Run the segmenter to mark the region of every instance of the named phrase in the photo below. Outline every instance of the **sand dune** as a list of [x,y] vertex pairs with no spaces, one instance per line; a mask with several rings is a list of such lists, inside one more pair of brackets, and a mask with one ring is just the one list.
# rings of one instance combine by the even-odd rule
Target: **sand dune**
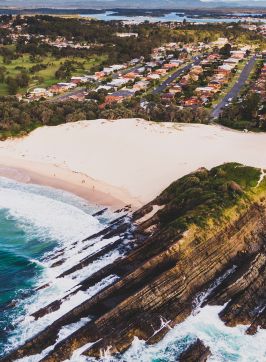
[[[202,166],[209,168],[225,162],[234,161],[266,169],[266,134],[244,133],[226,129],[219,126],[209,125],[199,125],[155,123],[134,119],[124,119],[115,121],[99,120],[71,123],[53,127],[45,127],[39,128],[24,138],[0,142],[0,174],[5,175],[6,166],[9,170],[7,177],[15,173],[17,179],[19,169],[25,180],[25,171],[32,181],[64,188],[96,202],[107,205],[129,203],[137,207],[153,198],[173,181],[182,176]],[[17,169],[16,173],[9,171],[13,168]]]

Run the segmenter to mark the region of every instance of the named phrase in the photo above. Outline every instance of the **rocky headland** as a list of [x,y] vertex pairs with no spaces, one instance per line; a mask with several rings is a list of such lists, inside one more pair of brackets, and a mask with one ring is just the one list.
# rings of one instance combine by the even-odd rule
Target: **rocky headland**
[[[72,294],[80,290],[85,290],[112,274],[118,276],[116,281],[62,316],[42,331],[2,358],[1,362],[10,362],[20,358],[38,354],[47,348],[53,346],[40,360],[47,362],[59,362],[70,358],[75,350],[87,345],[82,354],[86,356],[100,357],[103,350],[115,355],[126,351],[130,346],[135,336],[152,344],[157,342],[168,332],[169,328],[185,320],[194,309],[206,304],[225,305],[219,317],[229,326],[240,324],[249,326],[246,333],[255,334],[258,328],[266,328],[266,311],[265,307],[266,293],[266,179],[262,170],[235,163],[228,163],[209,170],[202,168],[176,181],[152,201],[131,215],[120,217],[112,223],[105,230],[89,238],[108,238],[119,236],[115,243],[108,245],[95,255],[85,258],[79,264],[63,273],[59,278],[82,268],[127,240],[134,246],[128,250],[126,256],[99,270],[78,285]],[[189,361],[205,361],[211,352],[199,340],[176,360]],[[89,321],[63,340],[56,344],[58,333],[62,327],[79,321],[85,317],[90,317]],[[62,299],[54,302],[35,312],[32,316],[36,320],[60,308]]]

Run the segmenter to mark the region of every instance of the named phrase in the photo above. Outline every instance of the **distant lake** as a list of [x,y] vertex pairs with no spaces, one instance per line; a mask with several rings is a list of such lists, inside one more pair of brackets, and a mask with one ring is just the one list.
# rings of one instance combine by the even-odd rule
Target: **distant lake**
[[[130,21],[128,22],[140,23],[145,21],[154,22],[172,22],[170,21],[182,22],[185,18],[188,22],[201,23],[215,23],[224,22],[228,23],[233,22],[238,22],[242,20],[238,18],[229,18],[231,17],[225,18],[198,18],[194,17],[192,18],[181,15],[174,12],[169,13],[159,17],[147,16],[133,16],[119,15],[115,15],[116,13],[112,11],[106,11],[105,13],[93,14],[81,14],[81,17],[89,17],[94,18],[98,20],[108,21],[115,20]],[[258,21],[260,20],[255,18],[253,21]]]

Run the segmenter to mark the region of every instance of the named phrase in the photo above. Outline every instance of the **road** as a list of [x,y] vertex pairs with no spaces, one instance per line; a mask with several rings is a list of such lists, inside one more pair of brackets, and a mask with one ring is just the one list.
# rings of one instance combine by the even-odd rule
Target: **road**
[[202,56],[200,55],[192,58],[193,62],[179,69],[175,72],[157,87],[153,92],[153,94],[158,94],[163,92],[175,79],[179,77],[184,73],[188,71],[193,65],[197,65],[200,64]]
[[225,106],[229,101],[230,100],[234,98],[240,93],[241,89],[244,85],[250,74],[255,64],[256,60],[256,56],[254,55],[248,62],[243,69],[237,81],[234,85],[221,101],[221,102],[217,104],[213,110],[212,109],[211,116],[212,118],[217,119],[220,115],[222,111]]

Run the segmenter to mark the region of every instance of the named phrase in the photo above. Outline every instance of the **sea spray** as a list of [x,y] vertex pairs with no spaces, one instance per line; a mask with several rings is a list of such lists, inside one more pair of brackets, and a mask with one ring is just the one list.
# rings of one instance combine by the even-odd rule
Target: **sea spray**
[[[266,361],[266,347],[265,343],[266,337],[266,331],[260,329],[255,336],[244,334],[248,326],[227,327],[219,317],[218,314],[225,306],[206,306],[199,309],[197,314],[189,317],[183,322],[170,329],[163,339],[154,345],[150,345],[135,337],[131,347],[122,355],[116,357],[108,355],[108,350],[104,351],[100,362],[176,362],[180,354],[193,342],[198,338],[202,340],[205,345],[210,347],[212,355],[207,362],[262,362]],[[78,356],[77,351],[69,361],[72,362],[96,362],[96,359],[89,357],[82,356],[82,351]]]
[[[116,241],[116,237],[105,240],[91,240],[86,243],[82,241],[89,236],[102,230],[107,224],[117,216],[109,211],[97,218],[92,216],[95,212],[99,211],[99,207],[90,204],[75,196],[63,191],[41,186],[24,184],[9,180],[5,178],[0,178],[0,213],[1,217],[0,228],[0,251],[2,257],[4,252],[12,255],[8,258],[15,264],[19,263],[23,270],[18,270],[18,276],[13,268],[12,275],[14,282],[13,290],[6,291],[6,298],[0,300],[3,312],[1,320],[2,334],[0,334],[2,350],[7,351],[14,348],[46,327],[61,316],[115,281],[118,277],[114,275],[110,275],[85,291],[78,291],[75,295],[73,292],[78,288],[78,283],[99,269],[111,263],[122,255],[121,251],[115,250],[104,255],[83,269],[63,278],[57,278],[61,273],[68,269],[87,256],[92,255],[106,246]],[[35,321],[30,315],[37,310],[56,300],[65,297],[59,309]],[[74,331],[74,326],[65,326],[59,331],[57,342],[67,336],[66,331]],[[1,274],[4,270],[3,263],[0,269],[0,278],[5,280],[6,276]],[[51,266],[61,258],[63,261],[59,266],[53,267]],[[5,264],[5,269],[10,269],[13,265],[10,261]],[[48,283],[48,287],[37,289],[41,286]],[[32,361],[38,360],[37,356],[33,356]],[[50,350],[51,346],[47,351],[43,351],[42,356]],[[23,273],[23,284],[20,278]],[[85,244],[87,250],[83,250]],[[2,285],[2,289],[8,289]],[[77,323],[76,328],[81,325]]]

